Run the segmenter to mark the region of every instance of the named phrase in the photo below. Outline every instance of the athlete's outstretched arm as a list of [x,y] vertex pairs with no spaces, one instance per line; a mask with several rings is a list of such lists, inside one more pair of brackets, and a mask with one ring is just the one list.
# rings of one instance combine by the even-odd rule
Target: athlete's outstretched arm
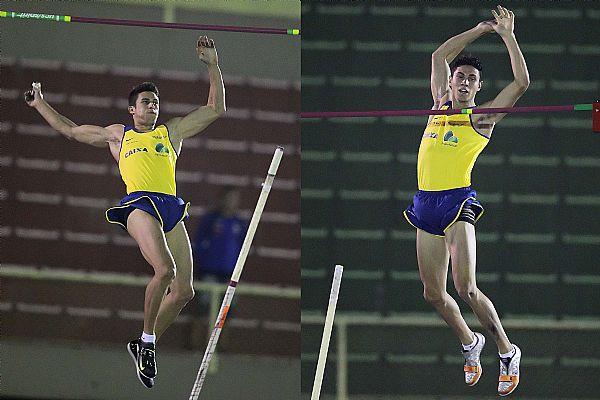
[[[491,10],[496,20],[492,26],[495,31],[500,35],[506,46],[509,53],[514,80],[510,83],[497,95],[495,99],[480,106],[493,108],[500,107],[512,107],[520,97],[524,94],[528,87],[530,82],[529,75],[525,60],[514,35],[514,13],[508,9],[498,6],[498,12]],[[490,114],[481,118],[489,123],[496,123],[507,114]]]
[[186,138],[196,135],[202,131],[218,118],[225,113],[226,109],[225,102],[225,89],[220,69],[218,63],[218,57],[214,41],[205,36],[201,36],[198,41],[196,49],[200,60],[207,65],[209,76],[210,86],[207,104],[198,108],[184,117],[178,117],[171,120],[166,123],[173,141],[180,141]]
[[115,129],[116,125],[112,125],[108,128],[91,125],[78,125],[69,119],[59,113],[46,102],[41,91],[41,84],[37,83],[32,90],[34,98],[30,100],[26,95],[26,101],[29,106],[35,108],[51,127],[68,138],[99,147],[104,147],[109,142],[117,142],[121,139],[116,133]]
[[436,50],[432,54],[431,90],[434,103],[434,108],[438,108],[447,99],[447,95],[449,91],[449,82],[450,70],[449,65],[464,48],[473,41],[487,33],[493,32],[491,21],[485,21],[480,23],[475,27],[451,38],[446,41]]

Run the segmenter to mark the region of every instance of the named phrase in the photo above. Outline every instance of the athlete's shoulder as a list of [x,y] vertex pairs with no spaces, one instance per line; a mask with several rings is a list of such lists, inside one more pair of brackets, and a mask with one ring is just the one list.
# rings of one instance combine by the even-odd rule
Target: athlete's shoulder
[[169,133],[172,133],[176,128],[179,123],[183,118],[184,117],[175,117],[171,119],[163,124],[162,125],[166,128]]
[[112,124],[105,127],[105,128],[110,130],[113,131],[119,131],[123,132],[125,125],[121,124]]
[[104,128],[111,132],[111,137],[119,140],[123,137],[125,130],[126,132],[125,125],[121,124],[113,124],[108,126]]
[[445,101],[434,102],[434,104],[432,108],[430,109],[435,110],[443,110],[452,108],[452,101],[450,100],[443,100]]
[[[491,134],[494,128],[496,123],[493,118],[496,114],[471,114],[470,117],[475,129],[480,133],[482,133],[487,137],[491,136]],[[484,103],[476,108],[489,108],[492,104],[492,100]]]

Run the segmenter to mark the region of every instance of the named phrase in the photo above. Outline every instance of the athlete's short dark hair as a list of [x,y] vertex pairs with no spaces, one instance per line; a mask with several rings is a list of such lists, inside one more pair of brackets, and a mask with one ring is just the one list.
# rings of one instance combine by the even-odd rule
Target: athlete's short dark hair
[[457,67],[464,65],[468,65],[472,66],[478,70],[481,79],[483,69],[481,61],[477,57],[465,54],[460,56],[452,63],[451,68],[451,74],[453,75]]
[[148,91],[155,93],[158,98],[159,92],[157,86],[152,82],[144,82],[132,88],[131,92],[129,94],[129,106],[135,106],[137,99],[138,95],[143,92]]

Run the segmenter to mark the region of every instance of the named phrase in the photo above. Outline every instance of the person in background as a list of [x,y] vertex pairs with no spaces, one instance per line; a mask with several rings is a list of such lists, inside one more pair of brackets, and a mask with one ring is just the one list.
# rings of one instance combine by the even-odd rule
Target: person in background
[[[196,267],[194,271],[195,280],[207,282],[228,282],[233,271],[247,231],[247,222],[238,216],[238,211],[241,197],[239,189],[232,187],[226,187],[219,193],[215,208],[207,212],[201,219],[192,244],[194,249],[194,263]],[[199,348],[203,345],[200,340],[203,336],[205,328],[201,319],[195,318],[192,323],[189,342],[191,349]],[[198,314],[206,313],[210,305],[210,295],[207,291],[196,296],[196,300],[199,310]],[[210,325],[214,321],[208,321]]]
[[196,278],[200,280],[211,280],[221,282],[228,282],[236,263],[247,229],[247,222],[238,216],[238,211],[240,200],[240,192],[237,188],[227,187],[220,192],[217,202],[217,206],[202,217],[197,230],[193,245],[194,249],[195,272]]

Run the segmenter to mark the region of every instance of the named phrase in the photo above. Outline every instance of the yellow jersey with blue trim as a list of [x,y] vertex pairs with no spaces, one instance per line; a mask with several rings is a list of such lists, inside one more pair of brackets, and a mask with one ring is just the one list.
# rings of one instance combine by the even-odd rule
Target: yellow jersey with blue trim
[[[470,114],[456,114],[454,115],[436,115],[430,118],[422,137],[418,154],[417,166],[418,186],[419,190],[430,191],[438,191],[464,187],[469,187],[471,183],[471,172],[478,156],[483,151],[490,138],[480,133],[474,128]],[[452,102],[447,102],[439,109],[444,110],[451,108]]]
[[140,132],[129,126],[125,127],[119,155],[119,171],[126,186],[127,194],[137,191],[145,191],[161,193],[176,196],[175,167],[176,169],[177,154],[170,140],[168,130],[165,125],[158,125],[154,130],[146,132]]

